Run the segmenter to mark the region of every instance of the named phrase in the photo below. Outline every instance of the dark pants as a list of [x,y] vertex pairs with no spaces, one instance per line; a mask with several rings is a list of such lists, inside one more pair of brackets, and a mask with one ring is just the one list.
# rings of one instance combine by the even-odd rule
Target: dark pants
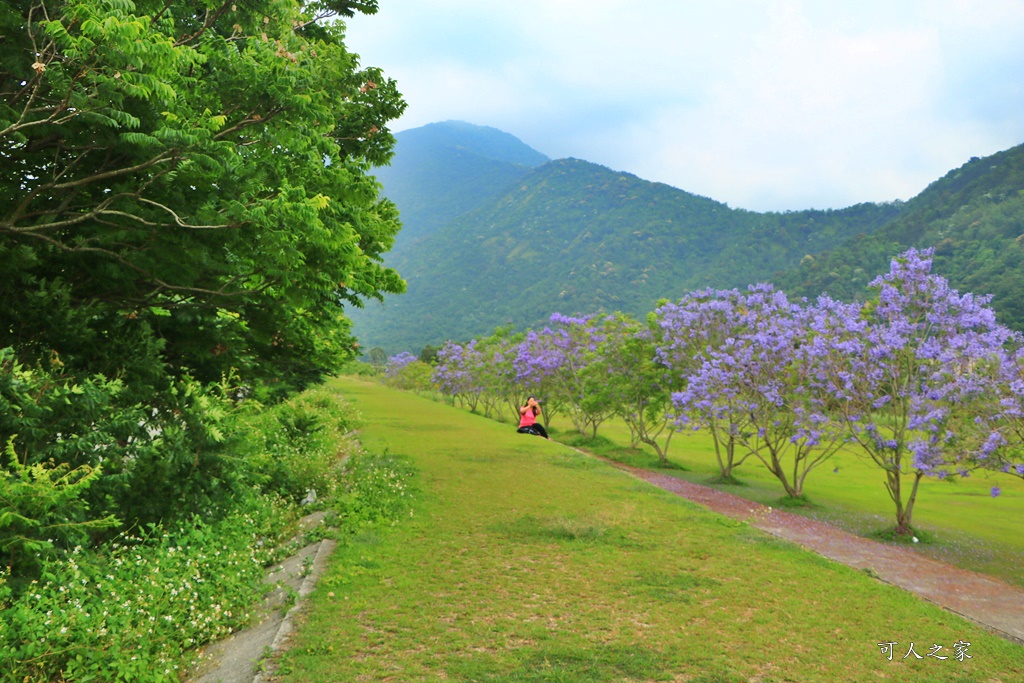
[[547,432],[541,424],[535,423],[535,425],[518,427],[517,431],[518,433],[531,434],[536,436],[540,436],[545,438],[549,438]]

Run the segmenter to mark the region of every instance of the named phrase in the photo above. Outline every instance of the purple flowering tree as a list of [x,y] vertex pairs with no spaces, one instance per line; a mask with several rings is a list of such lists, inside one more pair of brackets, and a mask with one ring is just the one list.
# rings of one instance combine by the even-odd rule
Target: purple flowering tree
[[813,340],[813,351],[820,359],[812,380],[833,394],[832,413],[846,424],[850,434],[869,458],[885,472],[887,491],[895,506],[897,533],[912,534],[913,509],[923,476],[965,476],[972,465],[984,460],[1000,445],[990,440],[995,422],[984,419],[992,413],[987,395],[993,388],[984,378],[988,368],[999,366],[1003,347],[1014,336],[998,324],[986,300],[952,290],[944,279],[931,273],[931,252],[911,250],[892,260],[890,272],[871,283],[878,297],[861,308],[822,300],[818,309],[829,313],[818,318],[819,336]]
[[[973,469],[984,468],[1024,478],[1024,351],[1020,335],[996,326],[982,343],[965,350],[965,358],[952,367],[947,383],[931,395],[919,399],[919,420],[925,428],[927,437],[915,445],[915,453],[924,452],[932,462],[942,455],[934,452],[936,442],[944,443],[949,451],[955,448],[956,459],[952,461],[948,456],[942,460],[939,476],[946,476],[953,466],[959,476],[967,476]],[[992,496],[999,496],[999,486],[992,488]]]
[[[1011,343],[1016,349],[1005,355],[1000,370],[996,405],[998,410],[986,423],[995,427],[992,431],[999,434],[989,433],[979,453],[985,456],[985,463],[987,467],[1015,476],[1024,478],[1024,340],[1017,336]],[[999,488],[993,488],[993,496],[998,495]]]
[[616,412],[608,380],[608,368],[598,348],[615,328],[615,316],[571,317],[556,313],[551,316],[551,325],[527,340],[533,344],[520,344],[516,358],[517,376],[525,384],[542,381],[551,389],[548,398],[555,397],[568,413],[576,429],[582,434],[596,435],[599,425]]
[[547,430],[549,426],[551,418],[564,410],[564,401],[558,390],[558,372],[563,361],[564,355],[555,343],[554,334],[549,328],[539,331],[529,330],[524,339],[515,350],[514,368],[516,381],[524,398],[532,395],[542,402],[541,420]]
[[806,378],[818,359],[805,351],[810,333],[808,308],[788,301],[784,293],[764,284],[751,286],[747,293],[735,300],[738,324],[733,334],[716,347],[708,350],[700,365],[688,378],[685,404],[694,403],[698,411],[713,413],[731,425],[743,425],[729,434],[737,444],[762,463],[779,480],[789,498],[802,498],[806,477],[840,449],[844,442],[844,425],[831,418],[827,410],[828,396]]
[[385,377],[389,379],[394,379],[400,376],[402,371],[418,360],[417,356],[408,352],[401,352],[399,354],[389,357],[385,366]]
[[476,413],[484,388],[481,382],[481,372],[483,365],[482,356],[477,348],[477,340],[473,340],[463,345],[447,340],[438,353],[432,380],[443,395]]
[[706,428],[712,437],[722,482],[736,482],[732,471],[750,457],[750,453],[737,448],[737,436],[749,429],[749,417],[734,404],[737,397],[729,392],[722,392],[713,399],[705,395],[690,380],[715,351],[743,331],[742,294],[737,290],[720,290],[706,289],[689,294],[677,303],[663,303],[654,313],[655,324],[653,328],[657,362],[668,369],[670,386],[677,389],[671,395],[677,427]]
[[390,386],[404,390],[423,391],[431,389],[431,377],[432,371],[429,365],[419,360],[417,356],[407,352],[402,352],[394,356],[389,357],[385,369],[384,383]]

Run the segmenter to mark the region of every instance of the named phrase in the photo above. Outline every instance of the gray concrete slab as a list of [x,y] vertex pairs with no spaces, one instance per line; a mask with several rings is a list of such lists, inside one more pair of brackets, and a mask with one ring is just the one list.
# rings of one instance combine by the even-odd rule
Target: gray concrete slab
[[[200,662],[186,683],[260,683],[263,679],[262,664],[267,656],[281,649],[291,631],[294,617],[326,568],[329,556],[336,546],[336,541],[325,539],[306,546],[269,570],[263,582],[276,586],[254,612],[251,625],[205,648],[200,656]],[[303,520],[303,528],[309,528],[323,518],[308,517]]]

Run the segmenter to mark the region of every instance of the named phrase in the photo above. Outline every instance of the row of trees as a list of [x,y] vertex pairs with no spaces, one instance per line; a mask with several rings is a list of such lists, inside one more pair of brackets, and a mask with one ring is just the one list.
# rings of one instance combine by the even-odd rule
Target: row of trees
[[[664,462],[673,432],[683,429],[706,429],[712,436],[722,477],[731,479],[735,468],[749,459],[757,460],[777,478],[788,496],[802,497],[807,476],[841,449],[852,448],[883,470],[899,533],[910,533],[920,480],[924,477],[968,476],[973,469],[986,468],[1024,477],[1024,345],[1020,336],[997,322],[986,298],[955,292],[944,279],[931,273],[931,253],[911,250],[893,260],[890,272],[871,283],[875,296],[866,303],[847,304],[823,296],[814,302],[792,301],[769,285],[754,285],[746,291],[699,290],[674,303],[664,301],[644,324],[621,314],[571,317],[555,314],[546,328],[517,335],[502,329],[490,337],[461,344],[449,342],[440,350],[431,381],[445,394],[474,410],[514,415],[525,394],[542,396],[549,416],[558,411],[568,415],[578,431],[595,436],[601,423],[613,415],[624,419],[636,441],[651,445]],[[392,382],[413,376],[419,362],[409,353],[392,359],[388,371]],[[417,368],[419,385],[426,381],[424,369]]]

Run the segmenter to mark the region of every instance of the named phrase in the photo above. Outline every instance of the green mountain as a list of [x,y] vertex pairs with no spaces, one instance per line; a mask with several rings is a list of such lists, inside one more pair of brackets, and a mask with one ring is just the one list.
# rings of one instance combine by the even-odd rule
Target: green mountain
[[511,135],[497,129],[456,121],[445,121],[397,133],[395,153],[390,166],[375,169],[374,174],[384,187],[384,194],[399,206],[403,227],[392,253],[400,253],[419,238],[430,233],[457,217],[498,197],[532,168],[547,162],[548,158]]
[[408,293],[351,313],[364,348],[380,346],[390,353],[487,334],[499,325],[513,324],[518,329],[543,325],[553,311],[570,314],[620,310],[642,317],[662,298],[674,299],[701,287],[732,288],[769,280],[793,295],[814,297],[823,292],[848,300],[868,295],[866,284],[888,268],[890,258],[912,246],[935,248],[935,270],[960,290],[993,295],[993,305],[1004,323],[1024,331],[1024,145],[967,163],[938,180],[908,202],[857,205],[841,210],[762,213],[733,209],[717,201],[576,159],[550,160],[505,132],[458,122],[444,122],[401,133],[393,166],[378,171],[386,194],[398,203],[406,227],[388,260],[408,281]]
[[390,353],[489,333],[495,326],[511,323],[520,329],[542,325],[554,310],[567,314],[619,310],[641,316],[652,309],[659,298],[675,298],[700,287],[734,287],[771,279],[776,272],[793,268],[809,253],[832,249],[859,233],[869,233],[900,216],[901,205],[862,204],[839,211],[810,211],[764,214],[730,208],[722,203],[574,158],[549,162],[526,173],[506,193],[418,238],[412,247],[397,251],[389,262],[408,280],[408,293],[352,314],[365,348],[380,346]]
[[775,278],[776,284],[790,292],[812,297],[822,292],[847,300],[865,296],[867,283],[880,273],[887,272],[890,258],[910,247],[935,249],[934,270],[948,279],[952,287],[967,292],[993,295],[992,305],[1002,323],[1024,331],[1024,144],[985,158],[975,158],[936,181],[905,205],[898,218],[871,234],[861,235],[802,262],[798,268]]

